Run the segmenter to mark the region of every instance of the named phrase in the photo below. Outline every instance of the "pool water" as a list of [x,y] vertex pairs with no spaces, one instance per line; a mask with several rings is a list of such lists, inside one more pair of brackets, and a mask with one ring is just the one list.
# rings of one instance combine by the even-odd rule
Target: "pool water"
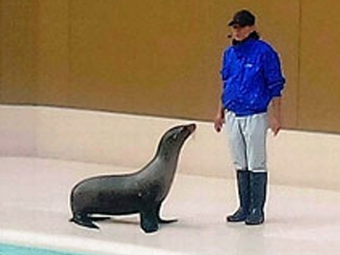
[[0,255],[90,255],[88,254],[72,253],[55,251],[44,249],[29,247],[24,247],[15,245],[3,244],[0,243]]

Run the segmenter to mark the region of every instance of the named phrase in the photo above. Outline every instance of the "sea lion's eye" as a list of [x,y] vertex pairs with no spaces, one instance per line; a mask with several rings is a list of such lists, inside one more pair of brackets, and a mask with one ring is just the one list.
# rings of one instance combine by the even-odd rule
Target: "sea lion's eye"
[[177,133],[173,135],[172,138],[173,141],[177,140],[178,136],[178,133]]

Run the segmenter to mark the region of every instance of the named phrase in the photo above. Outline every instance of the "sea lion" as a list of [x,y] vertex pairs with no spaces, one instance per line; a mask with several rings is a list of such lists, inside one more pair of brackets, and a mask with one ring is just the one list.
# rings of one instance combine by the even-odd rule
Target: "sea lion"
[[197,129],[195,124],[177,126],[170,129],[163,135],[160,141],[155,155],[151,161],[139,171],[129,174],[118,175],[98,176],[86,179],[77,184],[72,190],[70,198],[70,203],[73,216],[70,221],[74,222],[79,225],[91,228],[100,228],[93,222],[97,218],[91,217],[93,214],[112,215],[124,215],[138,213],[140,214],[140,226],[147,234],[159,230],[159,223],[170,223],[177,220],[163,221],[159,215],[162,204],[168,193],[172,184],[176,170],[180,152],[182,146],[189,136]]

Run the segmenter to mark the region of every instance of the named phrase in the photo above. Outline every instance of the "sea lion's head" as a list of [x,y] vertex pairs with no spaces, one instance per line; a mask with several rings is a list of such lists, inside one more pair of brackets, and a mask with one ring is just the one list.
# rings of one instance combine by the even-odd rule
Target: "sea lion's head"
[[196,124],[187,124],[189,125],[184,125],[176,126],[170,129],[163,135],[159,144],[157,155],[163,158],[168,160],[172,158],[176,159],[178,155],[182,146],[187,139],[196,129]]

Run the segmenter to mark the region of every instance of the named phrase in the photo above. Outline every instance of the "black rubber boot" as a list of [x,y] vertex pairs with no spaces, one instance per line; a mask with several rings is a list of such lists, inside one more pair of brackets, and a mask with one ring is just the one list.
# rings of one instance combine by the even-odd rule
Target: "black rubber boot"
[[249,213],[247,218],[245,222],[248,225],[258,225],[263,223],[265,219],[264,211],[264,207],[266,199],[267,181],[267,173],[252,173],[251,171],[250,176],[250,204]]
[[238,189],[239,201],[240,205],[238,209],[234,214],[227,217],[227,222],[241,222],[246,220],[248,213],[250,199],[249,188],[249,171],[243,171],[239,170],[238,172],[237,170],[237,183]]

